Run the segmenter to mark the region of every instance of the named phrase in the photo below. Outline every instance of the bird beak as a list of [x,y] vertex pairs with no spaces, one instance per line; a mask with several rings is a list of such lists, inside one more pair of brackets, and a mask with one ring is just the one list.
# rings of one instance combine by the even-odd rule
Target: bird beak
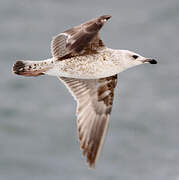
[[143,60],[143,64],[144,63],[157,64],[157,61],[154,59],[147,59]]

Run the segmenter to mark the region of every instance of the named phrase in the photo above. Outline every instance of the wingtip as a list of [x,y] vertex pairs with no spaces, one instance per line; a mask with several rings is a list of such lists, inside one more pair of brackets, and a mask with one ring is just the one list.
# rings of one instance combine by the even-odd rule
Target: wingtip
[[95,169],[95,164],[92,164],[88,163],[88,167],[91,169]]
[[102,19],[108,20],[113,16],[110,15],[104,15],[99,17]]
[[86,163],[87,163],[89,168],[91,169],[95,169],[96,162],[96,158],[95,160],[92,160],[88,158],[86,158]]

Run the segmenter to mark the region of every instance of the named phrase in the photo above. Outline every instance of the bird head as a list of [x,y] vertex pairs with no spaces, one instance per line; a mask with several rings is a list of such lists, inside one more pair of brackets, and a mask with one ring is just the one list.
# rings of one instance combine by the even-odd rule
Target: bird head
[[118,59],[118,60],[123,68],[124,68],[124,70],[129,68],[132,67],[143,64],[157,64],[157,61],[155,59],[151,58],[147,58],[140,55],[134,52],[126,50],[118,50],[117,53],[119,58]]

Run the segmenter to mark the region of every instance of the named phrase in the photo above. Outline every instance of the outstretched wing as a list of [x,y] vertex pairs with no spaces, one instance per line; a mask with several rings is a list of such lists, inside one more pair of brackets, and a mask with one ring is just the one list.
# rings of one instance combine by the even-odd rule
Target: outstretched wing
[[100,79],[91,80],[75,79],[71,78],[59,77],[59,78],[66,86],[74,97],[77,102],[77,110],[76,112],[77,116],[77,120],[78,134],[80,141],[80,146],[83,152],[83,155],[87,157],[87,162],[91,168],[93,167],[99,154],[104,141],[104,139],[108,125],[109,117],[112,107],[114,93],[114,89],[117,83],[117,75],[109,77]]
[[66,31],[60,34],[53,38],[51,45],[51,50],[53,57],[54,57],[58,60],[62,60],[64,56],[72,56],[77,55],[85,50],[87,51],[96,49],[100,46],[103,46],[103,44],[99,37],[99,31],[107,20],[112,16],[106,15],[102,16],[99,16],[101,17],[89,21],[82,24]]

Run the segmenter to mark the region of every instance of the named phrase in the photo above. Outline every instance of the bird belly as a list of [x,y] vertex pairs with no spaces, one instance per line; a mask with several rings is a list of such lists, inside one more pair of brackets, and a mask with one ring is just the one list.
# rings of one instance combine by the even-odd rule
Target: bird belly
[[63,77],[75,78],[82,79],[95,79],[107,77],[117,74],[122,71],[124,70],[119,66],[118,66],[109,58],[107,58],[102,55],[98,55],[94,56],[79,56],[63,60],[64,61],[56,61],[54,64],[53,68],[49,70],[46,74]]

